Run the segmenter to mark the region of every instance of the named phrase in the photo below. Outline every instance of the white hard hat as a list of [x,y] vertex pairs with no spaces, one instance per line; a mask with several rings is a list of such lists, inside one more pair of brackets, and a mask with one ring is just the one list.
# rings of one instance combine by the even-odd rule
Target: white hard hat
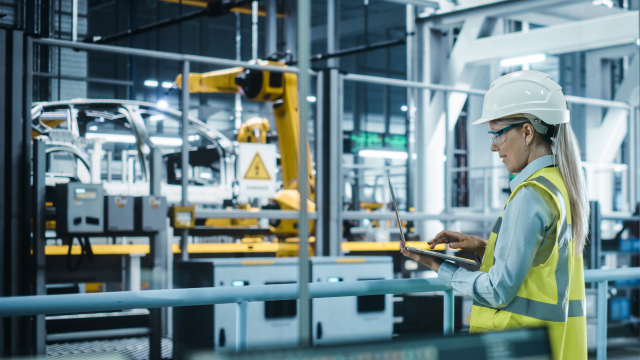
[[484,99],[482,118],[474,122],[473,125],[483,124],[498,119],[518,114],[530,114],[550,125],[555,125],[569,122],[570,118],[565,99],[560,86],[551,79],[548,74],[538,71],[524,70],[505,75],[494,81]]

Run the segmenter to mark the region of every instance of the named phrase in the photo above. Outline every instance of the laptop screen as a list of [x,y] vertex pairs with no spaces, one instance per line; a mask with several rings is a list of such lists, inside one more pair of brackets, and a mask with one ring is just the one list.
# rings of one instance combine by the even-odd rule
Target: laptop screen
[[396,200],[392,185],[391,184],[390,178],[388,178],[389,186],[390,191],[394,208],[397,220],[397,225],[400,231],[400,237],[403,244],[406,248],[406,243],[403,230],[401,221],[399,217],[399,212],[398,212]]

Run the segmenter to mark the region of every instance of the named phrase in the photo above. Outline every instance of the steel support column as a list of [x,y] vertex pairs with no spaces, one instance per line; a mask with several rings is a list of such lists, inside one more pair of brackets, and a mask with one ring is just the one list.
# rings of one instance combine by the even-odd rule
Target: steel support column
[[[44,141],[38,140],[33,141],[33,171],[32,186],[33,202],[32,206],[33,214],[32,246],[33,252],[32,262],[34,291],[34,295],[46,295],[45,260],[45,248],[46,244],[45,231],[45,225],[46,221],[45,210],[46,203],[45,194],[46,187],[45,183],[46,163],[46,145]],[[46,340],[45,315],[36,315],[33,320],[33,342],[35,346],[35,351],[34,355],[41,356],[45,356],[46,352]]]
[[266,13],[266,56],[269,56],[277,51],[277,0],[267,0]]
[[601,244],[600,231],[600,225],[601,219],[600,206],[599,202],[595,201],[590,201],[590,223],[589,236],[590,256],[590,269],[599,269],[600,267]]
[[[31,156],[31,121],[23,121],[30,113],[30,96],[31,86],[25,87],[26,80],[32,77],[25,76],[25,67],[30,69],[31,61],[25,61],[25,55],[31,55],[25,46],[24,31],[0,29],[0,133],[4,137],[0,144],[0,165],[3,169],[0,184],[3,194],[0,198],[0,258],[1,263],[0,268],[0,296],[34,295],[30,275],[32,271],[29,265],[31,261],[30,221],[31,217],[30,210],[31,202],[29,182],[24,180],[30,178]],[[0,346],[3,356],[11,357],[33,355],[31,328],[31,318],[13,318],[3,319],[0,329]],[[27,105],[29,110],[24,110]]]
[[[151,287],[155,290],[162,290],[167,288],[168,251],[167,230],[163,230],[149,236],[150,254],[153,260],[152,277],[152,282]],[[150,341],[150,360],[161,360],[161,346],[162,336],[167,336],[166,322],[167,316],[167,308],[155,308],[150,310],[150,324],[151,328]],[[162,154],[158,147],[153,147],[150,156],[150,195],[155,196],[161,196]]]
[[309,104],[306,100],[310,90],[310,77],[308,73],[310,52],[310,14],[311,0],[298,0],[298,65],[300,71],[298,75],[298,105],[300,121],[299,160],[298,188],[300,195],[300,215],[298,224],[299,236],[299,283],[300,305],[299,330],[301,347],[311,346],[311,315],[309,291],[310,269],[308,258],[308,231],[309,227],[307,206],[308,192],[307,188],[309,179],[307,159],[308,149],[308,134]]
[[[189,151],[189,143],[188,138],[189,120],[190,98],[189,85],[190,63],[189,61],[184,61],[182,71],[182,96],[181,100],[182,108],[182,123],[181,127],[182,143],[181,166],[181,206],[188,206]],[[180,245],[181,253],[181,258],[184,262],[190,258],[187,250],[188,238],[188,229],[179,230],[181,237]]]
[[607,346],[607,302],[608,282],[605,280],[598,282],[597,297],[597,332],[596,336],[597,350],[597,360],[607,360]]
[[321,134],[322,144],[319,144],[319,150],[317,160],[321,161],[321,172],[316,180],[322,188],[322,197],[317,194],[316,200],[319,205],[318,211],[322,212],[322,228],[323,244],[322,255],[329,256],[340,256],[340,245],[342,237],[340,212],[342,203],[341,190],[342,179],[340,174],[342,161],[342,132],[340,119],[341,107],[340,87],[341,81],[339,71],[335,69],[328,69],[323,71],[322,76],[323,91],[322,96],[322,119],[319,134]]
[[[406,210],[408,211],[414,207],[415,178],[416,160],[412,157],[415,153],[415,140],[416,108],[416,94],[418,90],[411,88],[407,88],[407,105],[408,109],[406,113],[407,118],[406,125],[407,151],[408,155],[406,164],[407,168],[406,175],[406,195],[407,203]],[[417,57],[417,37],[415,33],[416,29],[416,10],[414,5],[408,4],[406,7],[407,16],[406,21],[406,26],[407,38],[406,42],[407,64],[407,81],[417,81],[416,63]]]

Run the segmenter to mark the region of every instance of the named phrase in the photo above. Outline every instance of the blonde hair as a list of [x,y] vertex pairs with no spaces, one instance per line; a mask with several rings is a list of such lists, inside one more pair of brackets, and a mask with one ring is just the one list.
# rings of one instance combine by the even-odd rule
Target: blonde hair
[[[579,144],[570,124],[566,123],[553,126],[544,123],[549,129],[546,134],[541,134],[536,131],[536,135],[540,135],[540,140],[549,145],[555,156],[559,170],[564,181],[569,197],[572,219],[572,233],[575,244],[575,255],[579,257],[583,253],[589,230],[589,221],[590,209],[585,178],[582,170]],[[521,118],[506,118],[495,120],[496,124],[507,125],[525,122],[531,123],[527,118],[519,117]]]

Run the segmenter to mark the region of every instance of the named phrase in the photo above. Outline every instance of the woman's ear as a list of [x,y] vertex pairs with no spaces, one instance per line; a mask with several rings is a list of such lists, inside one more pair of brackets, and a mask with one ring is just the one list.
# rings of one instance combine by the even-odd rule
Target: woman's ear
[[532,144],[534,136],[535,128],[534,130],[533,126],[529,123],[523,125],[523,131],[525,143],[526,146],[530,146]]

